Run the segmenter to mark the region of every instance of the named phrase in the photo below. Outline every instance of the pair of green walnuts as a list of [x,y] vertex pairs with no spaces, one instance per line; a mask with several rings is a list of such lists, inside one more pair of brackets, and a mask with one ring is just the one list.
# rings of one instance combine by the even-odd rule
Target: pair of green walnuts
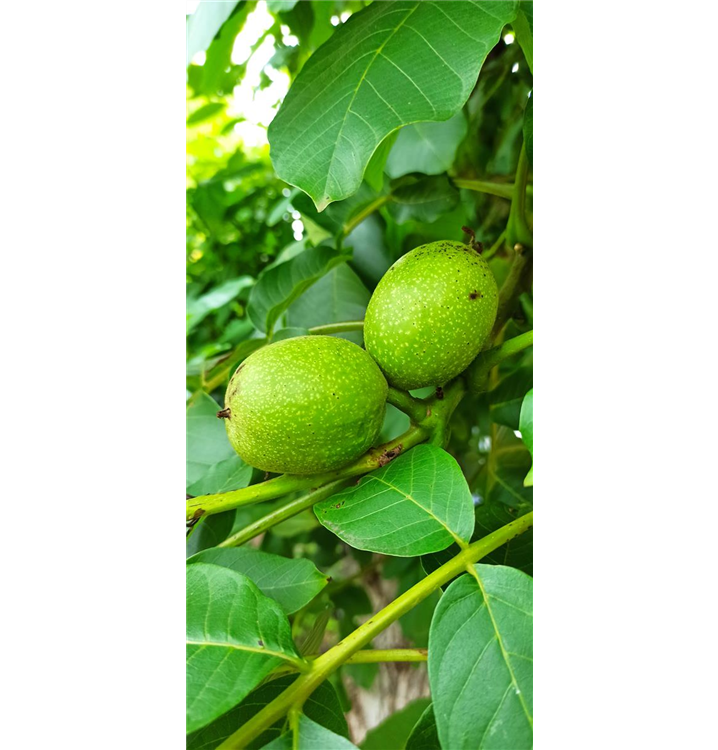
[[479,353],[492,328],[497,314],[498,294],[496,282],[485,260],[472,246],[446,240],[419,246],[395,262],[379,282],[367,307],[364,329],[365,350],[347,340],[330,336],[306,336],[278,341],[255,352],[236,370],[228,385],[223,413],[230,443],[245,462],[269,473],[312,474],[341,468],[356,459],[375,443],[383,422],[389,384],[404,390],[443,385],[463,371]]

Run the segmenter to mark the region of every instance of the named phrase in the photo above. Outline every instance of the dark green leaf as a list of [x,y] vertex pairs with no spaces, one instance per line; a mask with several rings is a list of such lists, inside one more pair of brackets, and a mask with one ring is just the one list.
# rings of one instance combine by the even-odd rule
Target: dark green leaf
[[519,4],[519,10],[515,19],[512,24],[517,40],[523,51],[530,71],[533,72],[533,2],[530,0],[522,0]]
[[290,626],[285,614],[275,601],[265,596],[249,578],[230,569],[211,564],[196,563],[187,566],[186,576],[187,580],[187,733],[192,732],[208,724],[237,704],[273,669],[281,664],[299,664],[301,659],[291,638]]
[[522,403],[525,395],[531,389],[533,381],[533,372],[531,366],[522,366],[504,377],[496,387],[487,394],[487,398],[490,405],[490,412],[492,420],[499,424],[505,425],[514,430],[519,428],[519,417]]
[[201,517],[189,536],[186,547],[186,554],[188,558],[206,549],[214,547],[228,537],[233,527],[236,511],[232,510],[221,513]]
[[[213,750],[235,731],[294,682],[296,675],[290,675],[270,681],[256,689],[238,705],[209,725],[187,737],[187,750]],[[336,692],[329,682],[323,682],[309,697],[303,707],[304,712],[309,718],[333,732],[348,738],[348,727]],[[280,735],[285,724],[284,716],[247,746],[246,750],[257,750]]]
[[249,317],[260,331],[270,335],[279,316],[307,289],[333,268],[343,262],[349,260],[350,256],[339,254],[332,247],[321,246],[310,248],[288,261],[265,271],[253,288],[249,298],[248,311]]
[[400,710],[391,715],[380,724],[369,731],[360,746],[361,750],[384,750],[404,748],[412,729],[430,703],[430,698],[421,698],[413,701]]
[[389,134],[380,144],[372,156],[366,168],[363,178],[375,191],[381,192],[384,185],[384,173],[388,157],[400,131],[397,130]]
[[446,120],[460,110],[472,90],[485,57],[498,40],[504,25],[516,16],[515,2],[491,2],[453,3],[397,0],[391,3],[374,3],[350,17],[306,63],[269,128],[272,161],[279,177],[309,193],[319,210],[356,192],[372,154],[391,131],[414,122]]
[[311,561],[304,559],[290,559],[248,548],[218,548],[207,550],[186,561],[193,564],[200,562],[213,564],[229,568],[250,578],[263,594],[277,601],[287,614],[294,613],[314,598],[326,586],[328,578],[318,570]]
[[413,556],[443,549],[457,539],[468,541],[473,529],[473,506],[470,492],[458,464],[448,453],[433,445],[420,445],[364,477],[359,484],[349,488],[316,505],[314,509],[320,522],[344,541],[356,548],[398,556]]
[[524,486],[543,485],[544,450],[543,425],[543,388],[532,388],[526,395],[521,411],[521,436],[531,452],[531,470],[524,481]]
[[412,730],[410,735],[406,743],[405,750],[441,750],[433,710],[433,706],[429,705],[425,710],[417,723]]
[[512,508],[523,509],[532,505],[533,499],[533,492],[532,488],[524,486],[523,481],[531,467],[531,456],[522,441],[514,435],[513,431],[501,426],[497,431],[496,440],[487,467],[485,499],[488,503],[499,502]]
[[486,565],[473,565],[474,575],[463,575],[450,585],[437,607],[431,629],[428,666],[435,718],[442,747],[454,750],[496,750],[500,749],[529,750],[532,746],[532,579],[514,568]]
[[459,201],[459,194],[445,175],[415,179],[405,178],[399,186],[393,189],[389,208],[396,221],[401,224],[410,220],[415,220],[431,223],[457,206]]
[[446,121],[418,123],[404,127],[400,131],[386,162],[385,172],[393,179],[414,172],[419,172],[429,175],[436,175],[447,171],[453,164],[457,148],[467,133],[467,123],[462,111]]

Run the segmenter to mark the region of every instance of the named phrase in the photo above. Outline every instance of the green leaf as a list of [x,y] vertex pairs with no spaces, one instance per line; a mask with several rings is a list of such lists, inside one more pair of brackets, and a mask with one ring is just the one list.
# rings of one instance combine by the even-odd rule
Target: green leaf
[[236,514],[236,509],[201,517],[189,536],[186,546],[186,554],[188,558],[210,547],[214,547],[228,537],[232,529]]
[[[270,681],[256,689],[238,705],[209,725],[187,737],[187,750],[213,750],[235,731],[294,682],[296,675],[290,675]],[[333,732],[344,737],[348,737],[348,727],[336,692],[329,682],[322,682],[303,705],[303,711],[309,718]],[[280,735],[285,725],[285,717],[281,717],[277,722],[248,744],[246,750],[257,750]]]
[[453,3],[399,0],[389,3],[375,3],[352,15],[304,65],[269,128],[270,154],[278,177],[310,194],[320,212],[331,202],[341,200],[357,192],[370,157],[388,134],[399,127],[416,122],[447,120],[459,111],[471,93],[484,60],[499,38],[504,25],[515,18],[516,2],[469,2]]
[[186,122],[187,126],[194,125],[203,122],[221,112],[227,107],[226,102],[212,102],[198,108],[188,117]]
[[406,743],[405,750],[441,750],[433,710],[433,705],[429,705],[425,710],[417,723],[412,730],[410,735]]
[[385,719],[382,723],[367,732],[365,739],[360,746],[361,750],[386,750],[390,748],[403,748],[414,726],[430,703],[430,698],[421,698],[411,702]]
[[242,290],[253,285],[254,281],[253,277],[245,275],[225,282],[215,287],[198,297],[187,300],[186,310],[187,318],[187,334],[192,330],[210,313],[221,308],[236,298]]
[[350,256],[339,254],[332,247],[319,246],[306,250],[290,260],[265,271],[260,277],[250,294],[248,306],[248,315],[258,329],[270,335],[279,316],[307,289],[333,268],[350,259]]
[[[520,570],[531,576],[533,561],[533,527],[526,531],[490,553],[482,559],[482,563],[509,566]],[[517,512],[500,503],[491,503],[485,502],[477,506],[475,515],[476,523],[474,539],[482,538],[515,520],[530,510],[526,507],[525,512]]]
[[517,40],[522,49],[530,71],[533,73],[533,2],[529,0],[522,0],[519,4],[519,10],[515,19],[512,24]]
[[399,224],[414,220],[431,223],[457,206],[459,202],[459,194],[445,175],[427,177],[416,180],[412,178],[405,178],[400,186],[393,189],[389,209],[395,219]]
[[[324,324],[354,320],[363,320],[366,308],[370,298],[370,293],[358,277],[345,262],[333,269],[299,297],[290,307],[287,312],[287,323],[291,326],[301,326],[308,328]],[[362,345],[362,333],[358,331],[339,334],[340,337],[348,339],[359,345]]]
[[303,714],[299,717],[297,737],[293,737],[290,731],[266,745],[262,750],[358,750],[358,748],[346,738],[336,734],[318,724]]
[[474,575],[463,575],[452,583],[442,597],[435,613],[431,628],[428,666],[433,705],[441,746],[453,750],[496,750],[500,749],[529,750],[532,746],[532,578],[513,568],[487,565],[473,565]]
[[533,381],[533,371],[532,366],[522,366],[504,377],[495,388],[488,392],[487,399],[490,406],[490,412],[492,421],[509,427],[514,430],[519,428],[519,419],[522,403],[525,395],[531,389]]
[[533,388],[527,393],[522,407],[520,424],[521,430],[521,436],[531,452],[531,470],[524,481],[524,487],[530,487],[536,485],[543,485],[544,450],[543,443],[543,388]]
[[375,191],[379,192],[383,189],[384,183],[384,175],[386,163],[393,146],[400,131],[397,130],[392,132],[385,138],[374,152],[368,164],[364,173],[364,181],[368,183]]
[[290,338],[301,336],[310,335],[308,330],[306,328],[298,327],[286,327],[274,332],[273,339],[274,342]]
[[314,598],[328,584],[328,578],[317,569],[312,562],[306,559],[290,559],[249,548],[217,548],[207,550],[187,560],[187,564],[210,563],[231,569],[250,578],[263,594],[277,601],[287,615],[294,613]]
[[352,249],[353,258],[350,264],[367,286],[373,289],[395,260],[388,248],[385,241],[383,220],[374,213],[358,224],[346,238],[344,242],[344,247]]
[[429,175],[436,175],[447,171],[453,164],[457,149],[467,132],[467,123],[462,111],[443,122],[425,122],[407,126],[401,129],[387,160],[385,170],[392,179],[414,172],[419,172]]
[[211,0],[203,0],[197,7],[194,13],[187,20],[186,39],[186,65],[189,65],[192,59],[197,52],[206,50],[219,30],[232,13],[237,3],[230,0],[223,2],[211,2]]
[[243,462],[229,443],[223,421],[215,416],[221,408],[207,393],[201,393],[188,405],[186,417],[186,492],[192,495],[211,494],[245,487],[251,480],[252,468]]
[[387,465],[363,477],[359,484],[344,490],[315,506],[316,516],[323,525],[353,547],[400,557],[414,556],[443,549],[458,539],[468,542],[474,526],[472,497],[457,462],[447,453],[434,445],[420,445],[396,458]]
[[206,725],[237,704],[273,669],[283,663],[301,665],[301,659],[291,638],[290,626],[285,614],[276,602],[262,594],[255,584],[245,576],[227,568],[205,563],[187,565],[186,575],[187,581],[187,733]]

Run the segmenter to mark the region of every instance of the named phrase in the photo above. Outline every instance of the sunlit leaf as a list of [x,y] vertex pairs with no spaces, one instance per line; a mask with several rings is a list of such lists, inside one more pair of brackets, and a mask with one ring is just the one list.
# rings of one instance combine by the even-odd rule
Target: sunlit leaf
[[[525,396],[521,410],[520,419],[520,429],[522,438],[530,452],[533,461],[533,388]],[[533,464],[530,470],[524,481],[524,486],[533,486]]]
[[348,197],[358,189],[365,169],[376,148],[393,129],[415,122],[447,120],[461,109],[474,86],[483,61],[500,36],[503,26],[516,16],[515,2],[443,2],[398,0],[394,2],[377,2],[352,15],[306,63],[269,128],[272,161],[279,177],[309,193],[320,211],[332,202]]
[[320,522],[347,543],[356,548],[398,556],[413,556],[443,549],[456,540],[469,541],[474,523],[472,498],[457,462],[442,449],[431,445],[420,445],[364,477],[359,484],[349,488],[316,505],[314,509]]
[[187,582],[187,733],[206,725],[237,704],[274,668],[283,663],[298,665],[301,659],[292,640],[289,623],[279,604],[262,594],[255,584],[245,576],[227,568],[205,563],[187,564]]

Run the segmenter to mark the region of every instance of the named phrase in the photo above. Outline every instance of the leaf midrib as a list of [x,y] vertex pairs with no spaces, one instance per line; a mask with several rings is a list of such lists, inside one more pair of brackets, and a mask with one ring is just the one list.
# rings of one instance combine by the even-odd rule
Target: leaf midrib
[[297,664],[300,660],[295,657],[279,652],[261,647],[254,647],[228,642],[197,641],[186,640],[186,645],[191,645],[198,646],[202,648],[211,647],[228,648],[246,652],[257,653],[280,658],[291,663]]

